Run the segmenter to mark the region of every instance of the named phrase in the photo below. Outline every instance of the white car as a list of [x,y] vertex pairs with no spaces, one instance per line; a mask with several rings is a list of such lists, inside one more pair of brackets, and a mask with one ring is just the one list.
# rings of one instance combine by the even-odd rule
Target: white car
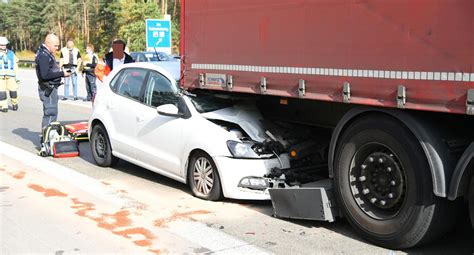
[[184,183],[188,183],[194,195],[207,200],[219,200],[223,197],[237,199],[265,200],[269,199],[267,179],[262,177],[272,168],[289,168],[289,157],[285,154],[278,155],[264,148],[270,138],[260,124],[261,117],[256,108],[249,105],[236,105],[228,99],[216,99],[210,100],[206,98],[187,96],[180,92],[173,77],[159,66],[147,63],[134,63],[120,66],[112,72],[98,89],[89,123],[89,138],[94,159],[98,165],[106,167],[113,165],[119,158]]

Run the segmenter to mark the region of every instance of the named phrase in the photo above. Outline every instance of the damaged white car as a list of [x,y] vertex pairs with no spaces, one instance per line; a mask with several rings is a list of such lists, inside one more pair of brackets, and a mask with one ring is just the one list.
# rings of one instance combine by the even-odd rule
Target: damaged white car
[[225,99],[186,96],[179,92],[174,79],[160,67],[145,63],[137,63],[124,65],[114,70],[99,88],[95,99],[93,112],[89,121],[89,136],[93,156],[97,164],[105,167],[113,165],[119,158],[184,183],[188,183],[194,195],[207,200],[218,200],[223,197],[237,199],[265,200],[270,198],[267,189],[269,184],[264,175],[274,168],[289,168],[289,156],[278,149],[278,142],[272,139],[272,134],[262,128],[261,117],[257,109],[250,104],[239,105],[232,101]]

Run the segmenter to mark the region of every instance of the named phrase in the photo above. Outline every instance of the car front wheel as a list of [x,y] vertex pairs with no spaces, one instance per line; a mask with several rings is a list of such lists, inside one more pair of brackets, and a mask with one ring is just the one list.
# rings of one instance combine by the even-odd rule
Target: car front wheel
[[218,171],[217,173],[217,168],[214,163],[210,156],[209,156],[203,152],[196,152],[191,158],[189,162],[188,177],[188,181],[193,194],[195,196],[206,200],[217,201],[222,199],[222,191]]
[[104,167],[108,167],[114,165],[118,160],[118,158],[112,155],[112,149],[109,137],[106,131],[104,125],[98,124],[93,126],[90,139],[91,148],[93,157],[97,164],[98,165]]

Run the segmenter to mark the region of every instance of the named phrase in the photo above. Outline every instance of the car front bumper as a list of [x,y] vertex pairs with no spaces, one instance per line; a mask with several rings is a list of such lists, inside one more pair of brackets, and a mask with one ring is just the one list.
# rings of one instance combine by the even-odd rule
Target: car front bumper
[[268,189],[262,190],[257,190],[248,188],[238,187],[241,180],[245,177],[262,177],[270,171],[273,167],[284,168],[289,167],[289,161],[287,156],[282,155],[280,158],[262,159],[242,159],[227,157],[214,157],[213,159],[217,167],[220,177],[221,184],[224,197],[233,199],[252,200],[270,200]]

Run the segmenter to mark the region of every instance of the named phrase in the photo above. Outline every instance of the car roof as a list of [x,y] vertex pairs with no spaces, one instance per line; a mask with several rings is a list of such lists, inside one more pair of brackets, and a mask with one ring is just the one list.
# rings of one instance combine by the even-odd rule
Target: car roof
[[161,51],[155,51],[157,52],[151,51],[141,51],[139,52],[132,52],[129,54],[157,54],[155,53],[161,54],[165,54],[170,55],[166,53]]
[[170,73],[163,68],[157,65],[147,62],[139,62],[135,63],[131,63],[123,64],[118,67],[113,69],[112,71],[107,77],[105,83],[109,83],[111,78],[117,76],[115,75],[123,69],[130,68],[139,68],[156,71],[162,74],[174,84],[172,85],[176,85],[176,81]]

